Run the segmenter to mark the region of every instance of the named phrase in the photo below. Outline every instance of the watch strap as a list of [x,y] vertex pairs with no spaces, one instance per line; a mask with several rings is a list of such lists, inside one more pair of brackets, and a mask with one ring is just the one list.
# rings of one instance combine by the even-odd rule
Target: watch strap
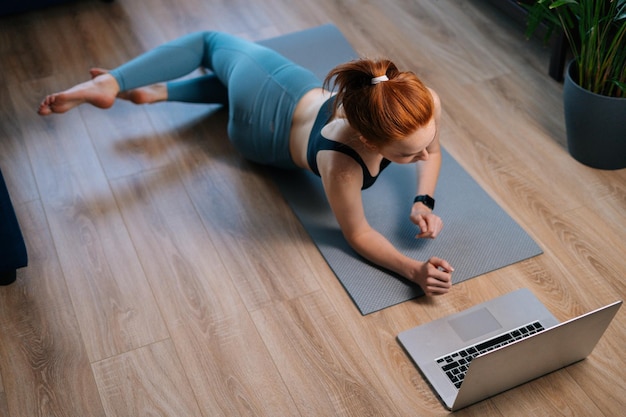
[[426,194],[422,194],[424,195],[417,195],[414,200],[414,203],[420,202],[427,206],[431,211],[434,210],[435,202],[434,198]]

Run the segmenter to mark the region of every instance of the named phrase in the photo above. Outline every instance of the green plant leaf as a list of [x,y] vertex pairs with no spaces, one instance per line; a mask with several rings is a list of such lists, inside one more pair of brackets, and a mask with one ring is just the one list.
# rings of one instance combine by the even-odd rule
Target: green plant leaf
[[579,3],[578,1],[574,0],[556,0],[550,4],[550,8],[553,9],[560,7],[566,4],[574,4],[578,5]]
[[621,97],[626,97],[626,82],[620,82],[616,80],[613,80],[613,84],[617,86],[621,91],[622,93]]
[[556,31],[563,32],[573,53],[578,73],[576,82],[582,87],[595,93],[615,97],[625,97],[626,93],[624,86],[626,82],[626,0],[535,0],[524,7],[529,11],[526,32],[529,38],[542,25],[547,27],[548,38]]
[[618,21],[622,19],[626,19],[626,0],[619,0],[617,3],[617,10],[616,15],[614,19],[616,21]]

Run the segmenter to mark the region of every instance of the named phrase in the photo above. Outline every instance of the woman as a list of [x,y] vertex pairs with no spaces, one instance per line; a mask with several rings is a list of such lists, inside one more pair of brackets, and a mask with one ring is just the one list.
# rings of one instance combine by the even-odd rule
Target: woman
[[[221,32],[197,32],[162,45],[111,71],[96,69],[91,70],[92,79],[62,92],[47,96],[39,107],[39,114],[63,113],[83,103],[88,103],[101,108],[109,108],[118,97],[139,104],[163,101],[177,101],[197,103],[220,103],[229,107],[228,135],[243,156],[256,162],[280,167],[309,169],[321,177],[326,196],[344,236],[353,249],[371,262],[395,272],[420,285],[427,295],[446,294],[450,289],[452,268],[447,261],[434,257],[426,261],[418,261],[401,254],[387,239],[370,227],[365,217],[360,191],[372,185],[381,171],[390,163],[417,163],[418,188],[409,218],[421,229],[418,238],[436,238],[443,226],[441,219],[432,212],[434,204],[433,195],[438,177],[441,161],[439,134],[440,102],[435,92],[425,87],[413,73],[400,71],[388,60],[358,60],[334,67],[323,84],[309,71],[293,63],[272,50]],[[194,78],[178,79],[202,66],[212,73]],[[331,82],[336,88],[336,94],[330,93]]]

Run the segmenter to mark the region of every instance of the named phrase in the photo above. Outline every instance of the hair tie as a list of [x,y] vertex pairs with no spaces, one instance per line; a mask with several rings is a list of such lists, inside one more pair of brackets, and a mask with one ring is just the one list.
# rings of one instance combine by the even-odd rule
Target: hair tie
[[389,81],[389,79],[386,74],[381,76],[375,77],[371,79],[371,84],[374,85],[375,85],[381,82],[388,81]]

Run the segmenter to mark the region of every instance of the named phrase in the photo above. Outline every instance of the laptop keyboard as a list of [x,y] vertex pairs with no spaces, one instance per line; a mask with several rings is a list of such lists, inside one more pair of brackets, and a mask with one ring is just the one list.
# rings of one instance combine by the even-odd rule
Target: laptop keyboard
[[438,359],[436,361],[450,380],[458,389],[461,386],[470,363],[476,356],[493,350],[529,336],[544,330],[543,326],[538,322],[534,322],[520,327],[507,333],[497,336],[488,340],[452,353]]

